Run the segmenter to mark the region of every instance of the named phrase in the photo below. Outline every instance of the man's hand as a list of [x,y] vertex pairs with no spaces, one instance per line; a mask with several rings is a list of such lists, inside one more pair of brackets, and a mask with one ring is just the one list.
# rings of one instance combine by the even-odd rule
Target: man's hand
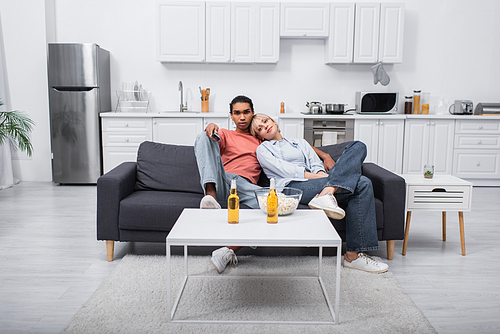
[[205,130],[206,131],[206,135],[212,139],[212,140],[217,141],[212,135],[214,132],[218,132],[219,128],[215,123],[211,123],[209,124],[208,124]]
[[311,145],[311,146],[316,153],[323,161],[324,166],[326,171],[328,172],[335,164],[335,162],[331,157],[330,155],[320,150],[314,146]]
[[325,166],[326,171],[329,171],[335,165],[335,161],[332,159],[330,155],[326,154],[325,158],[323,158],[324,168]]

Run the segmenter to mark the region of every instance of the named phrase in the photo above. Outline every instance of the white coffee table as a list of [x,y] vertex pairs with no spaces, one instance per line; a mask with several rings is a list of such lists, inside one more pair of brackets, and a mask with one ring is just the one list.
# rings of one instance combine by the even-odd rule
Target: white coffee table
[[404,177],[406,184],[406,223],[404,240],[403,244],[402,255],[406,255],[410,224],[411,215],[412,211],[442,211],[442,239],[446,242],[446,211],[458,211],[461,246],[462,255],[466,255],[463,211],[470,211],[472,200],[472,183],[451,175],[436,175],[431,179],[424,178],[422,174],[403,174],[399,176]]
[[[326,324],[338,323],[339,313],[341,250],[342,240],[323,211],[319,210],[297,210],[290,216],[280,216],[277,224],[268,224],[264,213],[260,210],[240,209],[240,224],[227,224],[227,210],[216,210],[184,209],[166,239],[167,283],[167,299],[168,321],[188,323],[269,323]],[[230,321],[212,320],[175,320],[174,317],[177,306],[180,300],[189,275],[188,271],[187,246],[225,246],[229,245],[238,246],[285,247],[319,247],[319,259],[318,276],[306,277],[318,280],[321,287],[333,321]],[[335,305],[333,309],[322,279],[322,259],[323,247],[337,247],[337,255],[335,289]],[[172,246],[184,246],[185,276],[179,293],[173,307],[171,307],[171,269],[170,259]],[[221,279],[225,276],[204,276],[216,279]],[[263,276],[243,276],[254,278]]]

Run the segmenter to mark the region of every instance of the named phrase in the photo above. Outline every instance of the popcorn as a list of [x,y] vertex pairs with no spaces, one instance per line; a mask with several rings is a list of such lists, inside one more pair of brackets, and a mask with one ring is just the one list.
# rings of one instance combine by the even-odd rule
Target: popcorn
[[[278,214],[279,216],[291,214],[297,207],[299,203],[299,201],[297,198],[289,197],[281,193],[277,193],[278,199]],[[259,196],[258,199],[259,205],[261,209],[265,212],[267,212],[267,196]]]

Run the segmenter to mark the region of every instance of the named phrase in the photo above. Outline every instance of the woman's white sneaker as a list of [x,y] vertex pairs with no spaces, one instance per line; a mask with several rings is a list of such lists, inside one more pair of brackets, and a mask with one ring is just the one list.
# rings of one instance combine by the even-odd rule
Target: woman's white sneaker
[[383,273],[387,271],[389,266],[386,264],[378,261],[372,258],[366,254],[359,252],[357,259],[350,262],[344,259],[344,267],[360,270],[373,273]]
[[322,196],[317,196],[312,199],[308,204],[310,208],[315,209],[321,209],[325,212],[327,216],[334,219],[339,220],[345,217],[345,211],[339,207],[335,197],[332,193],[328,193]]

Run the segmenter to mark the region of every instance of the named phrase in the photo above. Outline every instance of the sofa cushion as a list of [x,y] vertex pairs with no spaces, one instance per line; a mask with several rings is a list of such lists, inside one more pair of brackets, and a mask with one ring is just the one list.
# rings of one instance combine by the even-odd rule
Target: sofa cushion
[[137,230],[170,231],[179,216],[182,212],[184,208],[199,208],[199,204],[203,195],[199,194],[177,192],[159,191],[136,191],[121,201],[119,213],[119,225],[120,229]]
[[200,184],[200,178],[195,156],[193,146],[184,146],[165,144],[146,141],[140,145],[137,156],[137,179],[135,187],[136,190],[158,190],[188,192],[204,194]]

